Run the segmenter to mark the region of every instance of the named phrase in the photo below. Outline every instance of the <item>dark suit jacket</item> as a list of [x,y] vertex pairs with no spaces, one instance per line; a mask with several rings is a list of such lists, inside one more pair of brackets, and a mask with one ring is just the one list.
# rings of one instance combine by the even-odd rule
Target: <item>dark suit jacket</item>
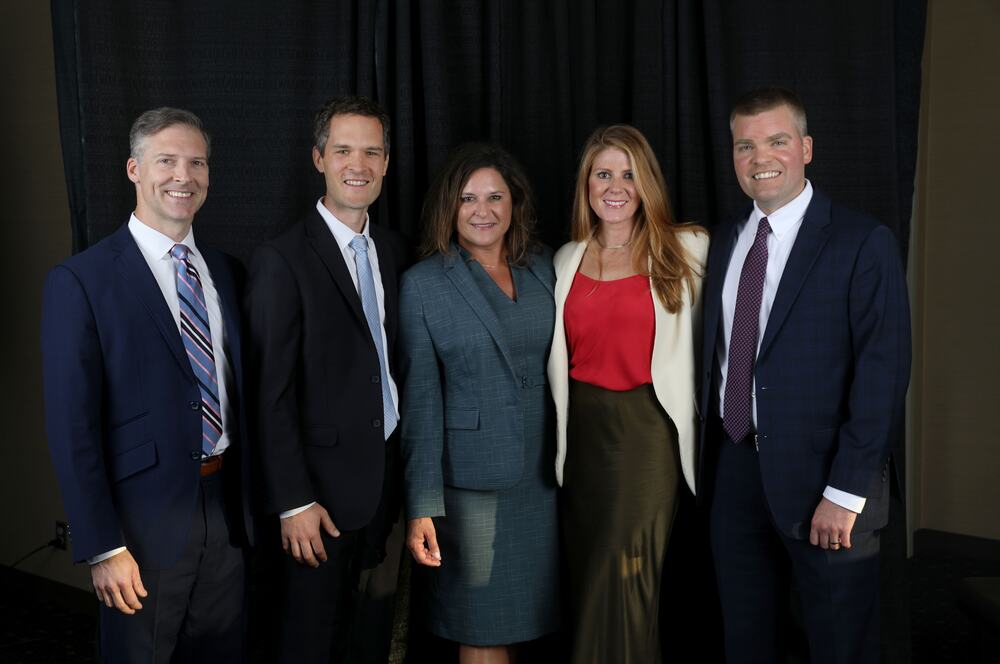
[[[311,211],[305,218],[278,237],[258,247],[250,262],[247,306],[253,355],[256,361],[257,433],[268,512],[277,513],[316,501],[328,511],[339,529],[355,529],[365,526],[374,515],[382,490],[386,447],[383,435],[383,410],[378,357],[357,292],[337,242],[317,211]],[[393,357],[398,326],[398,276],[407,255],[402,238],[392,230],[371,224],[371,236],[376,248],[384,293],[389,370],[395,376]]]
[[[444,485],[476,490],[494,490],[512,487],[520,481],[524,470],[525,429],[536,430],[526,419],[521,401],[526,390],[545,384],[545,374],[521,375],[517,370],[504,329],[454,244],[451,255],[434,254],[405,273],[402,288],[403,367],[406,378],[402,441],[405,475],[406,509],[408,518],[444,515]],[[551,295],[555,280],[550,250],[532,256],[529,268]]]
[[[175,564],[188,540],[199,489],[202,428],[201,395],[175,322],[154,277],[125,224],[111,236],[55,267],[48,275],[43,296],[42,342],[46,422],[51,451],[72,531],[74,560],[81,561],[126,544],[141,569],[165,569]],[[228,467],[235,463],[241,472],[226,474],[241,480],[234,493],[240,498],[247,539],[251,537],[248,500],[249,455],[242,454],[241,398],[242,374],[239,304],[243,275],[241,264],[224,254],[199,246],[219,295],[235,384],[228,391],[234,414],[232,445],[226,453]]]
[[[905,277],[893,232],[868,216],[834,204],[816,188],[783,272],[761,343],[755,367],[757,421],[760,466],[765,493],[776,524],[791,537],[808,538],[811,517],[826,485],[869,499],[854,528],[860,532],[880,528],[886,524],[888,467],[893,446],[901,442],[903,413],[910,368],[910,326]],[[721,293],[741,218],[719,227],[712,240],[705,285],[704,332],[700,410],[717,414],[714,382],[716,340],[721,321]],[[702,485],[711,475],[713,444],[710,427],[701,427]]]

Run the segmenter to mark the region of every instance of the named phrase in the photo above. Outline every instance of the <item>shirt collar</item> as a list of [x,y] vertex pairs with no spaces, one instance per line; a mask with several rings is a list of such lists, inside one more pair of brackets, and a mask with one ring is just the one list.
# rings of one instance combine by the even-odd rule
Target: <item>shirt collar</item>
[[182,241],[178,242],[142,222],[133,213],[128,223],[129,231],[142,252],[146,255],[158,260],[168,257],[172,248],[176,244],[183,244],[188,247],[190,254],[198,255],[192,226]]
[[769,214],[765,214],[754,201],[753,211],[748,219],[749,225],[755,228],[761,218],[766,217],[773,233],[778,240],[786,233],[795,227],[803,218],[813,195],[813,189],[810,182],[806,179],[803,191],[797,196],[782,207]]
[[356,235],[363,235],[370,246],[370,227],[368,215],[366,213],[365,223],[361,233],[357,233],[345,224],[329,211],[323,203],[323,197],[320,197],[316,204],[316,208],[337,242],[342,253]]

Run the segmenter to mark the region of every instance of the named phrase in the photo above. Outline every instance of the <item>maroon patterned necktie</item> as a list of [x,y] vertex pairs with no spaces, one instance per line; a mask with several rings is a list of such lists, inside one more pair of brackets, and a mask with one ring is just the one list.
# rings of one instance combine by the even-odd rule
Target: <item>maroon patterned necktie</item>
[[767,238],[771,230],[768,219],[760,218],[755,239],[744,261],[739,283],[734,317],[728,352],[728,364],[726,386],[724,396],[723,428],[732,441],[739,443],[751,430],[753,370],[757,349],[762,294],[768,259]]

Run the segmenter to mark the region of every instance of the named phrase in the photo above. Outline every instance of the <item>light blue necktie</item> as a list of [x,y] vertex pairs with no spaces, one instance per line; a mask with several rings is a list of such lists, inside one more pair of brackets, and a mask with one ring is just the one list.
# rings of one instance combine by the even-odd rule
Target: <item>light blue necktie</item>
[[175,260],[176,280],[179,304],[182,340],[201,393],[202,430],[203,428],[202,451],[205,456],[211,455],[222,434],[222,422],[217,375],[206,303],[200,276],[191,261],[188,247],[182,244],[175,244],[169,252]]
[[382,391],[384,436],[387,440],[396,427],[397,417],[390,390],[385,353],[383,347],[381,329],[375,285],[368,253],[368,244],[365,236],[357,235],[351,240],[350,245],[354,251],[358,282],[358,289],[369,330],[378,355],[381,376],[380,381]]

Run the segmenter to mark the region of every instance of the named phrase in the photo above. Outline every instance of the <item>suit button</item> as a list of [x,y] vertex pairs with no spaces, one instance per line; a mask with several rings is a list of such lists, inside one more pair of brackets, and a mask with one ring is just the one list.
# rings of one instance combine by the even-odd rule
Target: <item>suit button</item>
[[374,428],[378,428],[382,427],[382,420],[378,418],[376,418],[372,420],[372,427]]
[[189,402],[189,408],[193,410],[199,410],[201,407],[201,403],[197,401],[193,401]]
[[201,459],[202,455],[202,454],[201,450],[193,450],[190,454],[190,458],[197,461]]
[[371,383],[374,384],[379,384],[380,382],[380,376],[378,375],[375,375],[371,376]]

